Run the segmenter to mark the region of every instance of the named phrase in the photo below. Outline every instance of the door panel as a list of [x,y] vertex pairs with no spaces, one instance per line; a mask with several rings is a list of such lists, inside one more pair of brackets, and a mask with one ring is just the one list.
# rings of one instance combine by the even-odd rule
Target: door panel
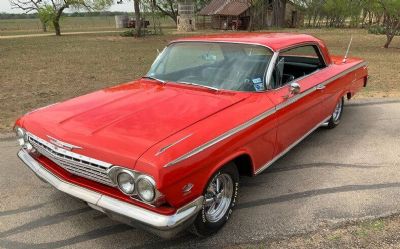
[[351,85],[355,80],[355,72],[350,72],[343,76],[330,82],[332,78],[337,76],[345,70],[343,69],[348,69],[352,66],[342,65],[332,65],[322,70],[318,75],[318,80],[321,82],[329,82],[325,86],[325,88],[321,91],[323,100],[322,114],[325,116],[331,115],[340,97],[346,94],[350,89]]
[[296,82],[300,84],[301,89],[300,93],[295,95],[289,93],[289,86],[287,85],[275,90],[272,90],[272,98],[276,106],[278,119],[277,144],[276,155],[284,151],[288,147],[294,143],[326,118],[322,113],[322,108],[321,104],[323,96],[321,90],[317,90],[316,87],[319,83],[316,73]]

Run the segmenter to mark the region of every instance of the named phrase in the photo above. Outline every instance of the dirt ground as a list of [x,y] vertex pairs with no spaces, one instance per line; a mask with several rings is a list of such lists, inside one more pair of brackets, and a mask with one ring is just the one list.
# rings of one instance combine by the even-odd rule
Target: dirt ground
[[254,244],[250,244],[238,245],[234,247],[230,247],[230,249],[244,249],[267,248],[274,248],[301,249],[305,248],[309,249],[326,248],[355,248],[378,249],[400,248],[400,215],[394,215],[394,216],[357,223],[349,224],[333,229],[321,229],[320,231],[313,233],[300,235],[292,237],[265,241]]
[[[71,35],[59,37],[30,37],[14,39],[0,39],[0,104],[1,108],[0,123],[0,132],[10,132],[17,117],[33,109],[64,100],[106,87],[133,80],[146,73],[157,54],[156,50],[161,49],[171,40],[188,34],[173,34],[169,30],[166,35],[147,37],[140,39],[122,37],[118,34],[93,34]],[[384,36],[369,35],[365,30],[317,30],[313,29],[298,30],[288,29],[287,32],[298,32],[312,34],[326,41],[331,53],[340,55],[344,54],[351,35],[353,35],[353,44],[349,56],[361,57],[368,61],[371,78],[367,88],[358,97],[395,97],[400,96],[400,85],[399,81],[400,71],[399,63],[400,59],[400,49],[399,38],[395,38],[392,44],[393,48],[383,49],[382,45],[385,40]]]

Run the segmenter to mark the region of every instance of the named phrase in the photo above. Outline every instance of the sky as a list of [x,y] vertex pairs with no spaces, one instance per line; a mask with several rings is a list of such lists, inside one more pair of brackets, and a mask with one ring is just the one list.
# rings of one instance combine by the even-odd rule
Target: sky
[[[133,12],[133,1],[127,1],[126,3],[120,4],[114,4],[108,9],[106,10],[113,11],[122,11]],[[12,9],[8,0],[0,0],[0,13],[4,12],[9,13],[23,13],[23,11],[18,9]],[[65,12],[71,12],[71,10],[69,10]]]

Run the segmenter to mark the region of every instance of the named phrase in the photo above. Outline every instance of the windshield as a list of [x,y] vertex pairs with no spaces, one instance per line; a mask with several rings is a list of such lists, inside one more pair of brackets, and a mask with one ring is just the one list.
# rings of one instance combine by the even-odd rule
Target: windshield
[[151,77],[163,81],[170,81],[185,84],[197,85],[215,89],[219,89],[252,92],[266,90],[265,73],[273,53],[265,47],[258,45],[217,42],[216,42],[180,42],[171,44],[157,57],[146,77]]

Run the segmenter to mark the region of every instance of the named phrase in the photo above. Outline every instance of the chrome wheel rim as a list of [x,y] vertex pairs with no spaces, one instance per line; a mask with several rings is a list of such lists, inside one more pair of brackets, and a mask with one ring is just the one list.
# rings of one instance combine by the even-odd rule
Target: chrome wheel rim
[[332,113],[332,118],[334,122],[337,122],[340,118],[342,107],[342,100],[340,100],[337,104],[335,108],[333,115]]
[[207,189],[205,196],[204,211],[206,219],[210,222],[218,222],[226,213],[230,206],[232,198],[233,190],[233,181],[230,175],[224,173],[215,177],[210,183]]

